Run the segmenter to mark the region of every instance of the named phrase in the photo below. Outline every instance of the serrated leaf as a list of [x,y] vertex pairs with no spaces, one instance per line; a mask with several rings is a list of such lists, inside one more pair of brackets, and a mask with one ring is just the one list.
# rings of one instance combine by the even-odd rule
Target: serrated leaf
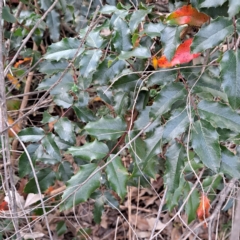
[[80,170],[67,182],[67,187],[63,194],[62,198],[64,203],[60,206],[60,210],[65,210],[69,209],[74,206],[74,207],[78,204],[82,202],[85,202],[96,189],[99,188],[101,175],[98,171],[95,175],[82,185],[83,182],[98,168],[96,164],[91,163],[86,165],[81,166]]
[[227,148],[223,147],[222,148],[222,160],[220,170],[220,172],[222,172],[231,176],[231,177],[239,179],[240,177],[240,165],[239,156],[236,155],[228,150]]
[[240,10],[240,2],[235,0],[229,0],[229,6],[228,10],[229,18],[235,17],[233,16],[237,14],[238,14]]
[[120,117],[108,119],[103,117],[99,120],[95,122],[89,122],[84,128],[88,134],[95,136],[98,140],[114,140],[120,137],[126,130],[126,124]]
[[114,103],[115,101],[114,109],[118,116],[123,116],[125,115],[127,110],[129,106],[130,99],[129,98],[129,93],[120,91],[121,92],[117,92],[114,97]]
[[54,135],[52,133],[48,133],[45,137],[41,142],[46,151],[52,158],[58,160],[56,161],[61,161],[62,158],[61,157],[60,151],[54,140]]
[[125,67],[126,66],[126,62],[122,60],[114,61],[109,67],[108,65],[109,61],[113,61],[114,60],[111,56],[110,58],[104,60],[98,67],[96,71],[93,76],[93,80],[95,84],[103,85],[107,85],[109,82],[111,80],[117,75],[121,73]]
[[169,24],[173,24],[180,25],[187,24],[191,26],[197,26],[199,27],[204,23],[210,20],[210,17],[204,13],[199,12],[198,10],[194,8],[189,4],[190,5],[185,5],[171,13],[170,13],[166,19],[166,23]]
[[202,2],[200,6],[202,8],[204,8],[215,7],[215,8],[219,6],[224,5],[222,4],[228,0],[206,0]]
[[[76,53],[81,43],[78,39],[74,38],[65,38],[60,41],[52,44],[48,47],[47,52],[44,57],[46,59],[54,60],[58,61],[62,59],[72,59]],[[84,50],[84,48],[82,48],[78,53],[78,57]]]
[[147,35],[151,37],[151,38],[155,37],[159,37],[161,36],[161,32],[166,26],[161,22],[157,23],[149,23],[144,25],[144,31],[146,34]]
[[10,9],[8,5],[4,6],[3,5],[2,12],[2,19],[6,21],[6,22],[15,23],[16,21],[16,17],[15,19],[14,15],[11,14]]
[[169,111],[173,103],[177,101],[185,98],[187,94],[186,90],[182,84],[178,83],[171,83],[162,88],[162,89],[160,92],[157,96],[151,108],[150,116],[152,116],[155,118]]
[[184,188],[184,192],[185,198],[189,197],[188,200],[185,206],[185,210],[188,217],[188,224],[192,222],[192,221],[196,219],[196,211],[199,205],[199,195],[197,190],[195,188],[193,191],[190,196],[189,195],[190,190],[192,189],[193,185],[192,183],[188,182],[187,181]]
[[[186,109],[181,111],[179,110],[175,111],[164,127],[163,133],[163,137],[165,140],[170,141],[174,139],[184,132],[185,132],[186,128],[188,127],[189,123],[192,120],[191,118],[189,122],[189,117]],[[194,116],[192,113],[192,115],[192,119]]]
[[208,25],[203,26],[195,36],[193,42],[191,46],[191,50],[195,53],[200,52],[206,51],[205,50],[216,46],[220,44],[228,35],[232,34],[234,30],[232,22],[232,20],[228,20],[228,19],[223,17],[219,17],[215,19]]
[[151,10],[138,10],[134,11],[130,18],[129,25],[130,29],[132,33],[136,30],[140,22],[142,22],[146,16],[150,11]]
[[164,176],[164,181],[165,185],[168,189],[169,192],[172,193],[176,190],[175,189],[179,187],[180,179],[181,174],[184,161],[183,154],[183,147],[179,144],[175,142],[173,142],[171,146],[167,149],[166,156],[166,168]]
[[157,84],[158,85],[166,85],[167,83],[175,81],[177,76],[177,70],[173,70],[170,69],[166,70],[162,70],[155,72],[152,74],[150,76],[147,81],[147,86],[150,87]]
[[32,127],[28,128],[26,128],[22,130],[18,133],[19,138],[24,142],[37,142],[41,140],[45,135],[45,134],[42,128]]
[[[114,160],[109,163],[108,164],[106,168],[107,177],[111,187],[120,197],[123,200],[127,192],[126,186],[128,178],[128,173],[126,169],[123,165],[120,157],[117,156]],[[110,155],[110,158],[109,156],[108,161],[110,161],[112,157],[116,156],[114,155]]]
[[81,121],[86,122],[95,121],[96,119],[96,118],[91,110],[87,107],[80,106],[80,107],[76,104],[72,106],[73,109],[77,116]]
[[168,26],[163,29],[161,33],[161,39],[164,49],[163,53],[169,61],[171,60],[177,48],[180,43],[180,35],[181,31],[185,28],[185,26],[181,26],[175,27]]
[[240,132],[240,116],[229,107],[226,105],[216,102],[205,101],[201,101],[198,105],[198,111],[201,118],[206,120],[207,121],[211,122],[212,125],[221,128],[225,128],[238,132]]
[[102,51],[100,50],[95,49],[93,50],[88,50],[83,54],[79,65],[80,75],[84,77],[85,78],[90,78],[90,76],[96,69],[98,65],[98,63],[102,55]]
[[234,50],[230,50],[225,52],[222,58],[220,63],[221,69],[222,87],[227,95],[228,99],[230,105],[234,110],[239,108],[240,106],[240,52],[239,50],[233,51]]
[[133,90],[139,85],[140,85],[139,75],[135,74],[134,74],[131,72],[129,72],[128,76],[127,74],[117,79],[118,80],[114,82],[113,87],[114,89],[124,91],[129,91]]
[[46,60],[42,62],[39,65],[39,71],[45,74],[52,74],[60,72],[62,72],[67,68],[68,64],[67,62],[63,60],[64,61],[55,62],[57,61],[48,61]]
[[131,51],[121,51],[121,54],[117,57],[121,60],[123,60],[128,59],[132,57],[136,57],[142,59],[150,58],[151,57],[151,53],[149,49],[145,47],[141,46],[137,48],[136,48]]
[[193,124],[192,133],[192,147],[199,157],[204,164],[206,166],[215,172],[219,172],[218,171],[220,167],[221,157],[221,151],[219,141],[219,136],[215,128],[212,127],[210,123],[207,122],[202,120],[198,120]]
[[132,49],[131,39],[130,30],[126,22],[120,18],[118,18],[114,21],[113,25],[114,25],[115,34],[112,40],[114,46],[118,53],[119,52],[124,51],[128,51]]
[[54,125],[54,129],[57,133],[61,139],[72,144],[74,144],[76,140],[76,137],[74,133],[74,126],[72,122],[65,117],[61,117]]
[[96,139],[95,141],[91,143],[87,143],[82,146],[78,147],[71,147],[68,149],[68,153],[72,154],[73,156],[77,156],[89,161],[101,159],[105,157],[109,151],[109,150],[106,144],[101,142],[98,142]]
[[55,10],[53,10],[49,12],[46,19],[46,23],[49,29],[49,34],[51,39],[55,42],[59,40],[60,34],[60,24],[59,13]]
[[87,35],[86,44],[87,45],[90,47],[94,48],[98,48],[102,47],[103,43],[104,43],[104,39],[101,37],[100,32],[101,31],[97,31],[91,30],[93,31],[89,31],[91,32]]
[[[54,183],[56,176],[54,170],[53,172],[51,168],[46,168],[41,170],[37,173],[37,177],[41,192],[44,192],[49,187],[54,184]],[[35,180],[34,178],[31,178],[24,188],[24,192],[29,193],[38,193],[38,191]]]
[[64,161],[59,165],[58,170],[59,176],[61,180],[61,181],[66,182],[70,179],[73,174],[73,169],[71,164],[67,161]]

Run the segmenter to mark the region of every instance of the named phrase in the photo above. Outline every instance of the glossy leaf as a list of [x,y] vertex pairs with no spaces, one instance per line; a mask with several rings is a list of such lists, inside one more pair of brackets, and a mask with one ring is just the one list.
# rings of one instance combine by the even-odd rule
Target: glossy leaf
[[177,70],[174,70],[170,69],[168,70],[164,70],[155,72],[152,74],[150,76],[147,81],[147,86],[150,87],[154,85],[165,85],[170,82],[174,82],[176,80],[177,76]]
[[224,173],[225,174],[227,174],[232,177],[235,178],[239,179],[240,177],[240,167],[239,156],[236,155],[227,149],[228,148],[222,147],[222,159],[220,171]]
[[74,133],[74,126],[72,122],[65,117],[61,117],[54,125],[54,129],[57,133],[61,139],[72,144],[74,144],[76,140],[76,137]]
[[181,25],[186,24],[193,26],[197,26],[199,27],[204,23],[209,21],[210,19],[210,17],[204,13],[199,12],[198,10],[194,8],[190,5],[185,5],[171,13],[170,14],[166,19],[166,23],[171,24]]
[[151,108],[151,110],[150,115],[154,117],[155,118],[162,115],[163,114],[170,110],[171,107],[173,103],[174,103],[178,100],[184,99],[185,98],[187,93],[183,85],[179,83],[172,83],[168,85],[164,86],[158,95],[157,96]]
[[[50,168],[46,168],[41,170],[37,173],[37,177],[41,192],[43,192],[47,189],[52,185],[53,185],[56,177],[55,172]],[[38,191],[35,180],[34,178],[31,178],[24,188],[24,192],[29,193],[38,193]]]
[[171,61],[168,61],[166,57],[167,56],[163,56],[158,59],[158,66],[162,68],[165,68],[172,67],[178,64],[188,63],[189,62],[195,58],[199,57],[201,53],[197,53],[193,54],[190,52],[190,46],[192,43],[193,39],[188,39],[179,45]]
[[96,118],[93,113],[88,107],[78,106],[78,104],[74,104],[76,105],[73,105],[73,109],[79,119],[83,122],[95,121],[96,119]]
[[7,22],[11,23],[15,23],[16,21],[16,17],[15,19],[14,15],[11,14],[10,9],[8,5],[4,5],[6,6],[3,6],[2,11],[2,19],[6,21]]
[[80,68],[80,75],[84,77],[85,78],[90,78],[91,73],[93,73],[96,69],[98,65],[98,63],[102,55],[102,51],[100,50],[94,49],[96,50],[88,50],[83,54],[79,64]]
[[225,128],[238,132],[240,132],[240,116],[230,108],[226,105],[216,102],[205,101],[201,101],[198,105],[198,111],[201,118],[206,120],[210,122],[214,127]]
[[61,161],[62,158],[61,157],[60,151],[53,138],[55,136],[51,133],[48,133],[45,138],[44,137],[42,141],[41,141],[43,146],[48,154],[54,159],[58,160],[56,161]]
[[39,65],[39,71],[45,74],[52,74],[64,71],[64,69],[66,69],[68,64],[65,60],[57,62],[58,61],[50,61],[46,60],[42,62]]
[[132,33],[136,30],[140,22],[142,22],[146,16],[150,11],[151,10],[136,10],[136,12],[135,10],[131,16],[129,23],[129,26]]
[[215,8],[222,5],[223,3],[227,1],[228,0],[206,0],[202,2],[200,6],[202,8],[204,8],[215,7]]
[[[60,41],[56,43],[54,43],[48,47],[47,52],[44,57],[46,59],[54,60],[58,61],[62,59],[72,59],[80,45],[80,41],[78,39],[74,38],[65,38]],[[78,54],[79,56],[83,51],[83,49],[81,49]]]
[[232,20],[228,20],[228,19],[223,17],[219,17],[214,20],[208,25],[203,26],[195,36],[193,42],[191,46],[191,51],[195,52],[193,53],[201,52],[210,48],[214,47],[218,45],[223,41],[224,41],[227,36],[233,33],[233,27]]
[[114,21],[113,26],[114,26],[115,34],[112,40],[114,46],[118,53],[119,52],[124,51],[128,51],[132,49],[131,39],[130,30],[128,27],[127,22],[120,18],[118,18]]
[[240,12],[240,2],[238,1],[233,0],[229,0],[229,8],[228,10],[229,18],[235,17],[233,16],[237,14]]
[[129,97],[129,93],[121,91],[121,92],[116,93],[114,97],[114,103],[115,101],[114,109],[116,113],[120,116],[124,116],[125,113],[126,115],[126,110],[128,109],[130,100]]
[[172,142],[172,145],[167,149],[166,156],[166,169],[164,175],[164,182],[165,186],[168,188],[169,193],[173,193],[178,186],[179,186],[181,173],[184,161],[183,160],[183,147],[179,144],[175,142]]
[[[117,156],[112,162],[108,163],[107,167],[106,168],[107,177],[111,187],[120,197],[123,200],[127,192],[127,186],[126,186],[128,178],[128,173],[126,169],[123,165],[120,157]],[[112,157],[116,156],[112,154],[108,159],[108,161],[110,161]]]
[[104,200],[104,196],[100,196],[102,197],[97,198],[95,201],[93,213],[94,221],[95,223],[100,224],[101,222],[102,212],[103,214],[104,209],[104,205],[105,201]]
[[104,118],[104,117],[99,120],[95,122],[90,122],[86,125],[84,129],[86,130],[88,134],[95,136],[98,140],[114,140],[120,137],[126,130],[126,124],[120,117],[114,118]]
[[222,87],[227,95],[230,106],[234,109],[238,109],[240,106],[240,51],[238,50],[236,51],[230,50],[225,52],[222,59],[220,63],[221,69]]
[[163,29],[161,33],[161,39],[164,49],[163,54],[166,58],[166,59],[170,61],[173,57],[176,50],[181,41],[180,40],[180,34],[181,32],[184,28],[184,26],[173,27],[169,26]]
[[217,131],[212,127],[210,123],[203,121],[198,120],[193,124],[192,133],[192,147],[199,157],[204,164],[206,166],[215,172],[219,172],[218,171],[220,167],[221,159],[221,152],[219,142],[219,137]]
[[129,58],[133,57],[137,57],[141,59],[151,58],[149,57],[151,57],[151,53],[149,49],[145,47],[140,46],[140,47],[133,49],[135,50],[129,51],[121,51],[121,54],[117,57],[121,60],[129,59]]
[[159,37],[161,36],[161,32],[166,26],[161,22],[157,23],[149,23],[144,25],[144,31],[146,34],[147,35],[151,37]]
[[60,34],[60,18],[59,13],[55,10],[53,10],[49,12],[46,19],[46,23],[49,29],[50,38],[55,42],[59,40]]
[[[100,180],[101,176],[99,172],[96,172],[96,174],[86,182],[84,181],[96,170],[97,170],[97,165],[92,163],[85,165],[81,166],[80,170],[67,182],[67,188],[62,195],[63,203],[60,207],[61,210],[65,210],[69,209],[74,206],[74,207],[78,204],[82,202],[85,202],[96,189],[99,188],[100,184]],[[84,184],[81,183],[85,182]]]
[[58,170],[59,176],[61,180],[61,181],[66,182],[70,179],[73,174],[73,169],[71,164],[67,161],[64,161],[59,165]]
[[56,230],[58,236],[60,236],[67,232],[67,229],[65,221],[61,221],[57,223]]
[[68,153],[72,154],[73,156],[77,156],[89,161],[91,161],[95,159],[101,159],[105,157],[109,151],[109,150],[106,144],[95,140],[94,142],[90,143],[86,143],[82,146],[78,147],[71,147],[68,149]]
[[29,127],[31,128],[26,128],[20,131],[18,135],[23,142],[37,142],[42,139],[45,135],[43,129],[41,128],[33,127]]
[[[170,141],[174,139],[184,132],[185,132],[186,128],[188,127],[189,123],[192,120],[191,118],[189,122],[189,116],[187,113],[186,109],[184,110],[179,110],[175,111],[171,117],[165,125],[163,133],[163,138],[166,140]],[[192,113],[192,118],[195,116]]]

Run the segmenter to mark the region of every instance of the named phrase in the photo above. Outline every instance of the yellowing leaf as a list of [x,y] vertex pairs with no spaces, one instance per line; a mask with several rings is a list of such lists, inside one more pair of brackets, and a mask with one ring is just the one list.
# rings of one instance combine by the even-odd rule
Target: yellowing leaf
[[15,63],[14,67],[17,68],[20,66],[18,65],[22,65],[21,64],[30,62],[32,59],[33,58],[24,58],[23,60],[19,60],[19,61]]
[[152,64],[155,70],[156,69],[158,68],[158,61],[157,57],[153,56],[155,57],[152,57]]
[[19,90],[20,86],[20,84],[17,78],[11,75],[12,74],[7,74],[7,76],[8,80],[12,83],[10,84],[13,84],[16,89]]
[[[20,128],[17,122],[12,128],[15,132],[17,134],[20,130]],[[8,117],[8,124],[11,125],[15,122],[14,121],[9,115]],[[10,130],[12,129],[9,129],[8,132],[9,137],[15,137],[14,133]]]

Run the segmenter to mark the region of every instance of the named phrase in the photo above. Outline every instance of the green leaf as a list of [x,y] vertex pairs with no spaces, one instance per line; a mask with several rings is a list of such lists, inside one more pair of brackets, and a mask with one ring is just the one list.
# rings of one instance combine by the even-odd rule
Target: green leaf
[[202,8],[217,7],[223,5],[224,2],[225,4],[226,0],[206,0],[202,2],[200,6]]
[[129,97],[129,93],[121,91],[119,92],[117,92],[114,97],[114,103],[115,101],[114,109],[118,116],[123,116],[125,115],[127,110],[129,106],[130,101]]
[[127,91],[134,90],[139,84],[140,86],[140,82],[139,75],[133,73],[129,71],[128,74],[125,75],[126,72],[124,72],[124,76],[121,77],[117,79],[118,80],[114,82],[113,87],[114,89],[129,92]]
[[22,130],[18,133],[18,135],[21,140],[21,141],[26,142],[37,142],[41,140],[45,135],[43,129],[41,128],[33,127],[29,127],[31,128],[26,128]]
[[161,38],[163,45],[164,49],[163,53],[169,61],[171,60],[178,46],[181,42],[180,38],[180,34],[182,31],[186,26],[187,25],[182,25],[184,26],[173,27],[169,26],[164,28],[161,33]]
[[160,69],[162,70],[155,72],[152,74],[150,76],[147,81],[147,86],[150,87],[156,85],[166,85],[167,83],[175,81],[177,77],[177,70],[173,70],[169,69],[165,70]]
[[60,72],[62,72],[67,68],[68,64],[67,62],[63,60],[63,61],[58,62],[54,61],[48,61],[46,60],[42,62],[39,65],[39,71],[45,74],[50,74],[48,75]]
[[126,124],[120,117],[109,119],[104,117],[99,120],[95,122],[90,122],[86,125],[84,129],[86,130],[88,134],[95,136],[98,140],[114,140],[119,138],[126,130]]
[[57,235],[60,236],[67,232],[67,228],[65,222],[66,221],[61,221],[59,222],[58,222],[56,227]]
[[[195,188],[192,193],[188,199],[188,200],[185,206],[185,210],[188,217],[188,224],[192,222],[192,221],[196,219],[196,211],[199,205],[200,200],[200,197],[197,190]],[[184,189],[184,194],[186,199],[188,197],[189,193],[193,186],[193,184],[189,182],[186,182]]]
[[[62,196],[63,203],[60,207],[60,210],[67,210],[73,207],[82,202],[85,202],[96,189],[100,187],[100,182],[101,174],[97,171],[95,175],[86,182],[84,181],[98,168],[97,165],[92,163],[92,164],[83,165],[80,169],[77,174],[74,175],[67,183],[67,187]],[[81,183],[85,182],[83,185]]]
[[59,13],[55,10],[53,10],[49,12],[46,19],[46,23],[49,29],[49,34],[51,39],[55,42],[59,40],[60,34],[60,24]]
[[104,205],[105,201],[104,200],[104,196],[101,196],[95,200],[94,208],[93,213],[94,221],[96,224],[100,224],[101,222],[102,212],[103,214],[104,209]]
[[231,177],[239,179],[240,177],[240,167],[239,156],[236,155],[229,151],[227,148],[223,147],[222,148],[222,160],[220,170],[220,172],[222,172],[231,176]]
[[150,11],[151,10],[137,10],[135,11],[134,11],[130,18],[129,25],[130,29],[132,33],[136,30],[139,24],[140,23],[144,20],[146,16]]
[[172,104],[178,100],[184,99],[186,97],[187,93],[186,89],[184,87],[181,83],[171,83],[162,88],[162,89],[158,95],[157,96],[151,108],[150,116],[152,116],[155,118],[165,113],[171,109]]
[[225,38],[229,35],[233,33],[234,29],[233,27],[232,20],[228,20],[228,19],[223,17],[219,17],[214,20],[208,25],[204,25],[195,36],[193,42],[191,46],[191,50],[196,53],[201,52],[205,50],[216,46],[223,42]]
[[118,53],[119,52],[124,51],[128,51],[132,49],[131,38],[130,31],[126,22],[120,18],[118,18],[114,21],[113,25],[114,25],[115,34],[112,40],[114,46]]
[[213,126],[221,128],[225,128],[238,132],[240,132],[240,116],[230,108],[226,105],[216,102],[205,101],[201,101],[198,105],[198,110],[200,117],[210,122]]
[[66,92],[61,93],[63,94],[58,94],[54,95],[53,99],[55,103],[59,106],[63,108],[69,108],[73,103],[73,96]]
[[161,36],[161,32],[166,26],[161,22],[157,23],[149,23],[144,25],[144,33],[152,38],[156,37],[160,37]]
[[[60,41],[56,43],[54,43],[48,47],[47,52],[44,57],[46,59],[54,60],[58,61],[62,59],[67,59],[69,60],[73,58],[77,51],[81,43],[78,39],[74,38],[65,38]],[[83,48],[78,52],[78,57],[84,50]]]
[[98,48],[102,47],[102,46],[104,42],[104,41],[100,34],[100,31],[96,31],[92,30],[88,35],[86,41],[86,45],[88,45],[90,47],[94,48]]
[[240,9],[240,2],[238,1],[233,0],[229,0],[229,8],[228,10],[229,18],[235,17],[234,16],[239,13]]
[[73,156],[77,156],[89,161],[91,161],[95,159],[101,159],[105,157],[109,151],[109,150],[106,144],[101,142],[98,142],[96,139],[95,141],[91,143],[87,143],[82,146],[78,147],[71,147],[68,149],[68,153],[72,154]]
[[194,150],[197,154],[203,163],[209,168],[215,172],[219,172],[218,171],[220,167],[221,157],[221,151],[219,143],[219,136],[215,128],[212,127],[211,124],[202,120],[198,120],[193,124],[192,135],[192,146]]
[[131,51],[121,51],[121,54],[117,57],[121,60],[130,59],[128,58],[135,57],[143,59],[149,58],[151,57],[151,53],[149,49],[145,47],[141,46],[137,48],[136,48]]
[[183,146],[175,142],[173,142],[171,146],[167,149],[166,156],[166,169],[164,175],[164,181],[165,185],[170,193],[174,193],[175,189],[179,187],[179,185],[181,177],[182,169],[184,161],[183,154]]
[[[46,168],[41,170],[37,173],[37,177],[41,192],[43,192],[49,188],[50,186],[54,184],[56,176],[54,171],[50,168]],[[24,188],[24,192],[29,193],[38,193],[38,191],[35,180],[34,178],[31,178]]]
[[2,19],[6,21],[7,22],[11,23],[15,23],[16,22],[16,18],[11,14],[9,6],[5,5],[7,6],[3,6],[2,11]]
[[[123,165],[120,157],[117,156],[114,160],[109,163],[108,164],[106,168],[107,177],[111,187],[120,197],[123,201],[126,195],[127,191],[126,186],[128,178],[128,173],[126,169]],[[108,159],[109,162],[115,155],[110,155],[110,156]]]
[[61,180],[61,181],[66,182],[70,179],[73,174],[73,169],[71,164],[67,161],[63,161],[59,166],[58,169],[58,173]]
[[54,125],[54,129],[57,133],[61,139],[72,144],[74,144],[76,141],[76,137],[74,133],[74,126],[72,122],[65,117],[61,117]]
[[[184,110],[176,110],[168,121],[165,125],[163,133],[163,138],[167,140],[168,141],[170,141],[174,139],[184,132],[188,126],[189,125],[189,117],[186,109]],[[192,121],[194,116],[192,113],[192,119],[190,119],[190,121]]]
[[76,104],[72,106],[73,109],[79,119],[83,122],[95,121],[96,119],[96,118],[93,113],[88,107],[78,106],[78,104]]
[[79,65],[80,75],[84,77],[85,78],[90,78],[90,76],[96,69],[98,65],[98,63],[102,55],[102,51],[100,50],[95,49],[93,50],[88,50],[83,53],[85,54],[83,54]]
[[60,151],[58,147],[53,138],[54,138],[54,135],[52,133],[48,133],[45,137],[41,142],[46,151],[52,158],[58,160],[56,161],[61,161],[62,157],[61,156]]
[[240,51],[236,49],[236,52],[232,50],[230,50],[225,52],[222,59],[220,63],[221,68],[222,86],[224,90],[224,91],[227,95],[228,99],[230,105],[234,110],[239,108],[240,106]]
[[[120,60],[114,61],[113,57],[108,57],[110,58],[105,59],[98,67],[96,71],[93,76],[93,80],[95,84],[103,85],[107,85],[109,82],[111,80],[117,75],[121,73],[125,67],[126,66],[126,62],[122,60]],[[109,62],[113,63],[109,66]]]

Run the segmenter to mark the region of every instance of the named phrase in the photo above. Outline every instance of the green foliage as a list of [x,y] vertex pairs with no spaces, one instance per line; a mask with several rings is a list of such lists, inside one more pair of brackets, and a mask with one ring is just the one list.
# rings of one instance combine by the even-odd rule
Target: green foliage
[[[198,184],[192,192],[193,182],[204,166],[204,173],[200,180],[205,190],[214,193],[219,186],[224,175],[230,178],[240,178],[239,147],[233,152],[224,146],[229,141],[239,144],[240,121],[239,109],[240,105],[240,71],[238,41],[240,34],[239,20],[232,24],[240,10],[239,1],[229,0],[229,7],[223,12],[201,26],[196,33],[188,30],[186,24],[181,26],[169,26],[162,15],[161,19],[152,6],[141,4],[136,9],[120,4],[116,6],[105,5],[97,14],[97,20],[93,25],[86,21],[80,25],[75,15],[77,7],[76,0],[72,6],[65,1],[61,1],[56,10],[52,10],[45,21],[39,25],[32,39],[40,44],[45,30],[49,28],[49,44],[40,64],[35,69],[41,74],[41,82],[35,85],[37,90],[47,91],[53,102],[46,108],[40,125],[23,129],[18,133],[19,139],[28,145],[27,149],[31,160],[24,151],[19,158],[19,177],[30,176],[25,188],[26,193],[38,193],[29,160],[36,169],[39,186],[42,192],[55,183],[56,179],[66,184],[66,188],[62,195],[61,211],[66,210],[93,198],[95,202],[93,213],[95,223],[100,223],[105,204],[117,206],[114,191],[123,202],[127,192],[127,186],[140,186],[149,187],[149,182],[158,175],[164,179],[164,185],[167,189],[166,206],[168,210],[181,205],[186,198],[185,212],[188,216],[189,223],[195,219],[201,190]],[[163,69],[151,66],[153,56],[165,55],[170,62],[182,40],[193,38],[191,53],[201,53],[199,59],[194,63],[179,64],[174,67]],[[19,23],[28,25],[28,30],[14,31],[12,40],[19,38],[11,47],[16,50],[23,38],[38,19],[40,15],[24,13],[19,18]],[[226,1],[190,1],[199,10],[214,17],[213,9],[219,12]],[[71,34],[62,34],[62,18],[74,28]],[[4,8],[4,21],[15,22],[9,9]],[[57,232],[59,236],[65,233],[66,227],[62,221],[57,224]],[[49,1],[41,0],[41,9],[46,11],[49,7]],[[131,161],[123,164],[122,156],[131,154]],[[178,5],[171,4],[172,8]]]

